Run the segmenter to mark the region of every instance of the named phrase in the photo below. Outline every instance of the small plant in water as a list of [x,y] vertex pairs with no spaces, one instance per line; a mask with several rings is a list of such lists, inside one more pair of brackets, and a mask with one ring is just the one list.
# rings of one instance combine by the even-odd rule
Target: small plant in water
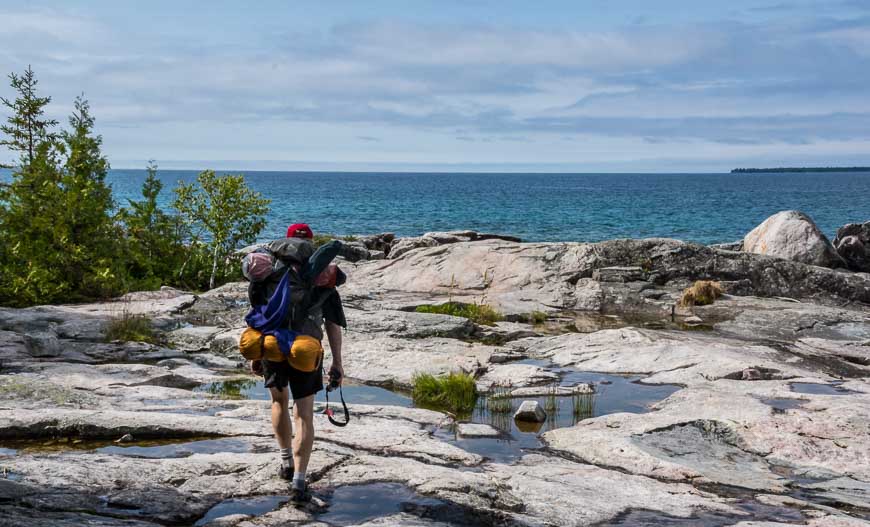
[[462,372],[456,372],[443,376],[437,377],[433,375],[424,373],[418,373],[414,375],[412,381],[413,385],[412,396],[414,403],[420,406],[449,411],[457,416],[470,415],[474,410],[477,397],[477,392],[474,378],[469,374]]
[[689,307],[697,305],[710,305],[724,293],[723,289],[720,283],[715,281],[696,281],[692,286],[684,290],[679,301],[679,305],[683,307]]
[[154,343],[156,339],[153,329],[151,320],[147,317],[143,315],[135,315],[124,309],[121,314],[111,319],[106,328],[105,338],[107,342],[116,341],[130,341]]
[[[557,413],[559,404],[558,400],[559,390],[559,384],[555,382],[548,387],[544,405],[544,409],[547,414],[553,414]],[[547,419],[552,421],[555,419]]]
[[511,413],[513,410],[513,400],[511,396],[512,390],[512,384],[509,380],[504,382],[496,383],[491,386],[489,394],[486,400],[486,408],[491,414],[504,413]]
[[572,411],[575,422],[584,419],[592,417],[594,414],[594,400],[595,394],[586,392],[575,391],[572,395]]

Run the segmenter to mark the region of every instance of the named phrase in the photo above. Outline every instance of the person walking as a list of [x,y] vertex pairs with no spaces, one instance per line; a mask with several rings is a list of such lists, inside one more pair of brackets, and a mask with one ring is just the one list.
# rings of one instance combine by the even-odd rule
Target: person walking
[[[344,282],[344,274],[334,265],[326,265],[337,254],[352,260],[358,259],[361,254],[355,249],[336,241],[313,253],[307,265],[318,270],[318,275],[312,277],[305,266],[301,268],[301,275],[313,284],[304,300],[294,305],[283,326],[296,335],[293,347],[304,347],[306,356],[314,357],[313,371],[306,367],[295,368],[291,360],[274,361],[266,359],[250,361],[252,372],[263,376],[271,398],[271,417],[274,434],[280,450],[281,462],[278,471],[279,476],[291,482],[290,500],[296,504],[311,501],[311,495],[307,487],[306,475],[315,437],[313,414],[315,394],[323,389],[323,351],[321,343],[325,333],[331,350],[331,363],[328,370],[331,383],[340,384],[344,376],[342,361],[342,329],[347,327],[340,296],[335,286]],[[265,280],[250,283],[248,294],[252,307],[264,306],[272,299],[285,273],[277,272]],[[301,240],[309,241],[313,240],[313,232],[306,223],[291,225],[287,231],[287,239],[277,240],[268,245],[280,253],[281,244],[299,244]],[[293,415],[291,420],[288,401],[293,398]],[[313,246],[306,248],[311,255]]]

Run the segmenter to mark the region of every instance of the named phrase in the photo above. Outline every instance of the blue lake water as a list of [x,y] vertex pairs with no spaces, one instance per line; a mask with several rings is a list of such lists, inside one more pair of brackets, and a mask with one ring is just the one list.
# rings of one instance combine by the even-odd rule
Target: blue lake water
[[[318,232],[340,234],[394,232],[400,235],[418,235],[426,231],[464,229],[511,234],[529,241],[594,241],[624,237],[671,237],[704,243],[724,242],[739,239],[768,216],[780,210],[795,209],[808,213],[829,237],[844,223],[870,221],[870,173],[688,174],[507,174],[284,172],[244,172],[250,186],[272,199],[272,209],[263,240],[284,235],[287,224],[306,221]],[[109,179],[120,205],[130,198],[137,198],[146,175],[145,170],[112,170]],[[159,171],[165,186],[162,200],[167,204],[177,180],[194,180],[197,171]],[[0,180],[8,179],[9,172],[0,172]]]

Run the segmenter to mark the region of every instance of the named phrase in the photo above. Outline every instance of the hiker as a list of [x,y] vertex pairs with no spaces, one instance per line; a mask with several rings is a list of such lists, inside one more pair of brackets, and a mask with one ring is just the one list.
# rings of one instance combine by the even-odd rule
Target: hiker
[[[300,503],[310,501],[311,495],[307,488],[305,477],[314,442],[313,411],[315,394],[323,389],[323,353],[321,343],[325,331],[333,355],[328,371],[331,386],[339,386],[343,378],[341,329],[347,326],[337,286],[343,284],[346,276],[331,262],[338,254],[353,261],[361,257],[360,251],[335,240],[313,251],[313,232],[307,224],[294,224],[287,229],[287,238],[271,242],[260,254],[254,255],[243,263],[243,273],[251,280],[248,291],[252,309],[246,320],[251,328],[261,329],[279,318],[280,329],[260,332],[253,332],[264,350],[263,359],[250,361],[251,372],[263,376],[271,397],[271,416],[274,433],[281,453],[279,476],[292,482],[290,496],[291,502]],[[285,360],[284,356],[265,353],[267,335],[274,336],[279,346],[289,347],[288,334],[292,340],[292,356]],[[292,395],[294,403],[293,421],[296,432],[294,437],[289,410],[289,399]],[[244,333],[240,347],[247,346]],[[291,278],[298,280],[298,284],[291,285]],[[263,280],[258,272],[266,276]]]

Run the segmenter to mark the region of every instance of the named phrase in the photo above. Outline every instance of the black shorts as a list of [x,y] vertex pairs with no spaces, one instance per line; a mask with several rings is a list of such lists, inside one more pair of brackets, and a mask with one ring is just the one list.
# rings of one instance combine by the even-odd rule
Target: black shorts
[[320,362],[313,372],[305,372],[292,367],[287,361],[275,362],[264,360],[262,362],[265,387],[282,390],[289,385],[290,391],[293,399],[298,400],[315,394],[323,389],[322,356]]

